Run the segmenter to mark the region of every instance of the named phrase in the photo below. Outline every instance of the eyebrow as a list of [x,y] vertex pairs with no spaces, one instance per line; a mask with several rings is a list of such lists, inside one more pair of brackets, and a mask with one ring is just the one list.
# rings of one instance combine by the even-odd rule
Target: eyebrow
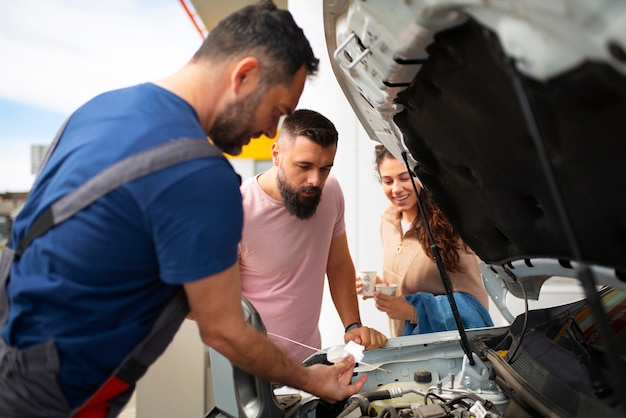
[[[298,160],[294,162],[294,164],[299,165],[315,166],[315,163],[309,161],[303,160]],[[334,161],[333,163],[322,166],[319,167],[321,168],[325,168],[330,167],[331,169],[334,165]]]
[[381,175],[381,178],[392,178],[401,176],[410,175],[408,171],[405,171],[398,174],[388,175]]

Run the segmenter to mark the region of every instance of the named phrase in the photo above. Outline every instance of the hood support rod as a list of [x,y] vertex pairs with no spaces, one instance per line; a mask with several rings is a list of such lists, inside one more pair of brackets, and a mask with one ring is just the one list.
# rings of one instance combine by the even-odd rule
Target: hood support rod
[[[439,271],[446,293],[460,336],[462,348],[468,359],[469,364],[473,367],[475,363],[464,326],[453,294],[451,283],[444,266],[439,249],[435,242],[422,204],[420,195],[414,182],[412,182],[414,191],[416,195],[420,215],[429,239],[430,244],[430,248]],[[409,173],[412,177],[416,177],[416,175],[409,165],[406,151],[402,151],[402,157]]]

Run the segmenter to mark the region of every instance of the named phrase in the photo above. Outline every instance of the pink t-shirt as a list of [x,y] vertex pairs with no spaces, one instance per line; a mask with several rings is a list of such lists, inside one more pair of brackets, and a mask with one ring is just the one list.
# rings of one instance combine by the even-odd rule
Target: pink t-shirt
[[[325,274],[331,240],[345,232],[343,195],[337,179],[331,175],[325,183],[319,205],[314,216],[306,220],[301,220],[288,212],[281,201],[274,200],[261,189],[256,177],[248,179],[241,185],[244,213],[244,223],[240,251],[240,266],[243,295],[258,311],[268,332],[274,333],[313,347],[320,348],[321,340],[318,325],[321,309]],[[314,351],[282,339],[270,336],[277,346],[296,360],[301,361],[312,355]]]

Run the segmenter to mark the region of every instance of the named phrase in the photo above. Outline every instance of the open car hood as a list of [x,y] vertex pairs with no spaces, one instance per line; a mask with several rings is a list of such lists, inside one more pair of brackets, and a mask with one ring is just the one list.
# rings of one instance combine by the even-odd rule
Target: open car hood
[[581,270],[589,271],[595,283],[626,288],[626,132],[626,3],[614,1],[558,0],[548,1],[469,1],[334,0],[324,2],[324,21],[327,44],[334,73],[353,109],[372,140],[382,143],[402,162],[404,152],[411,168],[465,241],[486,264],[483,273],[503,280],[511,293],[522,297],[522,284],[529,299],[537,295],[542,282],[552,275],[578,278]]

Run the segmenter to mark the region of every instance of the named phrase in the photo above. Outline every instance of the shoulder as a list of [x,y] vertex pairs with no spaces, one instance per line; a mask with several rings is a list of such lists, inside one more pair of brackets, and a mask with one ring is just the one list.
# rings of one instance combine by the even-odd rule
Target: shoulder
[[258,174],[243,181],[240,186],[240,191],[242,198],[244,206],[248,203],[263,198],[264,193],[257,180]]
[[381,214],[381,220],[384,221],[394,224],[394,225],[398,223],[400,219],[400,214],[397,210],[393,205],[389,205]]
[[345,202],[344,195],[339,182],[336,177],[331,174],[327,179],[322,190],[322,194],[320,204],[320,209],[325,208],[330,211],[333,211],[342,216],[345,208]]
[[153,96],[160,93],[156,85],[149,83],[144,83],[118,89],[111,90],[98,94],[86,102],[78,109],[76,113],[83,111],[87,111],[91,110],[93,106],[101,106],[111,102],[112,105],[116,102],[120,102],[131,99],[132,100],[139,98]]
[[338,179],[337,178],[334,174],[330,174],[327,179],[324,187],[330,187],[341,191],[341,186]]
[[343,191],[339,182],[337,178],[332,174],[330,174],[326,181],[324,185],[323,191],[326,196],[333,196],[338,198],[343,199]]
[[242,193],[247,192],[254,187],[255,183],[257,183],[257,175],[255,175],[242,181],[240,188]]

